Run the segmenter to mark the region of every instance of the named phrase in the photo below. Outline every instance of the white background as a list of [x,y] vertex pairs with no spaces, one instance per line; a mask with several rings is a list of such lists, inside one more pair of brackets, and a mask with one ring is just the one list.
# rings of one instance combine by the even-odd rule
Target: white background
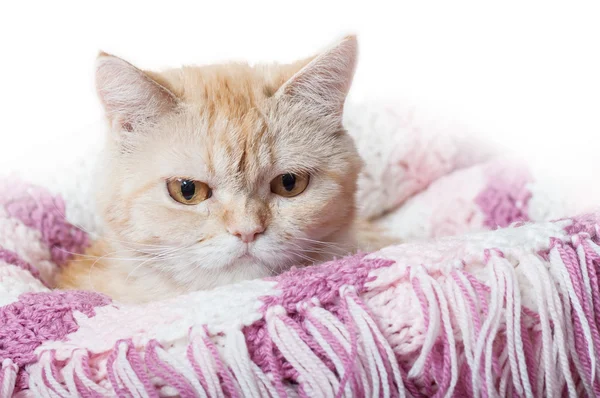
[[101,123],[101,115],[93,89],[93,64],[99,49],[124,57],[142,68],[159,68],[187,63],[205,63],[218,60],[287,61],[307,56],[352,31],[360,36],[360,63],[352,94],[353,99],[398,98],[462,122],[479,132],[511,147],[555,172],[566,177],[599,171],[598,158],[600,151],[600,14],[597,3],[500,2],[403,3],[367,1],[363,3],[320,1],[248,1],[244,2],[200,1],[128,2],[107,0],[91,2],[3,2],[0,8],[0,159],[37,161],[40,151],[50,151],[53,145],[68,147],[70,137],[79,136]]

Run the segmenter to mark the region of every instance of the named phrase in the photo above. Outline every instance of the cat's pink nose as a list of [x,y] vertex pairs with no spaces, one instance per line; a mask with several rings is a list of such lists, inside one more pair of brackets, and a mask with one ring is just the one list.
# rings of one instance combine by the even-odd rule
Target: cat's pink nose
[[235,227],[237,226],[228,227],[227,229],[230,234],[236,236],[241,239],[245,243],[249,243],[255,241],[258,235],[259,235],[265,231],[265,227],[261,225],[257,224],[250,227]]

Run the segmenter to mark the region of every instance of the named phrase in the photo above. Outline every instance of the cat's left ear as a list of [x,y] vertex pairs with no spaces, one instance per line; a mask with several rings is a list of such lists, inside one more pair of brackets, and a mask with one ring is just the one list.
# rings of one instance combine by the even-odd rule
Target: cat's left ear
[[357,55],[357,41],[356,36],[348,36],[336,45],[316,57],[280,87],[276,94],[280,98],[294,102],[298,102],[324,115],[332,115],[341,117],[346,97],[350,88],[356,67]]

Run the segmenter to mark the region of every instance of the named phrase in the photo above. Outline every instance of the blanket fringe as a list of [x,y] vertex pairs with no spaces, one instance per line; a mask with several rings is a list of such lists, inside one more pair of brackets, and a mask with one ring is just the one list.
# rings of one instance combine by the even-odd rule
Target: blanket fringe
[[0,381],[0,397],[11,397],[13,393],[15,387],[18,369],[18,367],[12,360],[8,359],[4,359],[1,364]]
[[[580,231],[567,241],[554,239],[545,253],[514,251],[507,257],[499,250],[485,251],[485,265],[477,278],[459,267],[446,274],[431,274],[424,265],[411,266],[405,278],[422,310],[421,349],[411,357],[405,357],[390,341],[384,324],[390,320],[363,301],[364,297],[351,285],[340,288],[335,306],[324,306],[315,298],[298,304],[295,312],[281,305],[271,305],[265,312],[265,333],[272,352],[268,365],[260,366],[252,360],[244,332],[238,328],[211,334],[206,326],[190,329],[188,344],[184,351],[167,348],[154,339],[141,349],[130,340],[119,340],[107,357],[105,375],[89,370],[90,354],[84,350],[75,350],[67,361],[57,361],[52,351],[40,352],[38,362],[27,367],[29,389],[37,396],[59,397],[78,396],[105,397],[116,395],[146,397],[177,395],[183,397],[305,397],[312,396],[335,397],[374,396],[390,397],[431,396],[445,397],[458,396],[492,397],[499,396],[600,396],[599,364],[600,350],[600,249],[597,237]],[[18,373],[18,365],[7,359],[2,362],[0,377],[0,397],[9,397],[14,392]],[[293,369],[292,373],[282,371],[284,362]]]

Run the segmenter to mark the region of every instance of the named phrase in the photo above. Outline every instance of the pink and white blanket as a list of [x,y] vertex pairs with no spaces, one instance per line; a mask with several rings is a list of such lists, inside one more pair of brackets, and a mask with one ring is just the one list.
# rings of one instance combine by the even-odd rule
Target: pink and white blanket
[[350,109],[346,124],[366,162],[359,193],[362,215],[378,220],[408,242],[373,253],[359,254],[313,267],[292,270],[274,278],[255,280],[140,306],[120,304],[98,293],[51,290],[54,273],[73,253],[81,252],[98,231],[89,202],[89,175],[95,143],[87,146],[92,151],[47,173],[20,168],[19,178],[5,179],[0,184],[0,397],[147,396],[215,397],[230,396],[358,396],[600,396],[600,213],[576,214],[583,209],[580,199],[562,195],[520,163],[475,143],[461,128],[434,122],[410,108],[359,106]]

